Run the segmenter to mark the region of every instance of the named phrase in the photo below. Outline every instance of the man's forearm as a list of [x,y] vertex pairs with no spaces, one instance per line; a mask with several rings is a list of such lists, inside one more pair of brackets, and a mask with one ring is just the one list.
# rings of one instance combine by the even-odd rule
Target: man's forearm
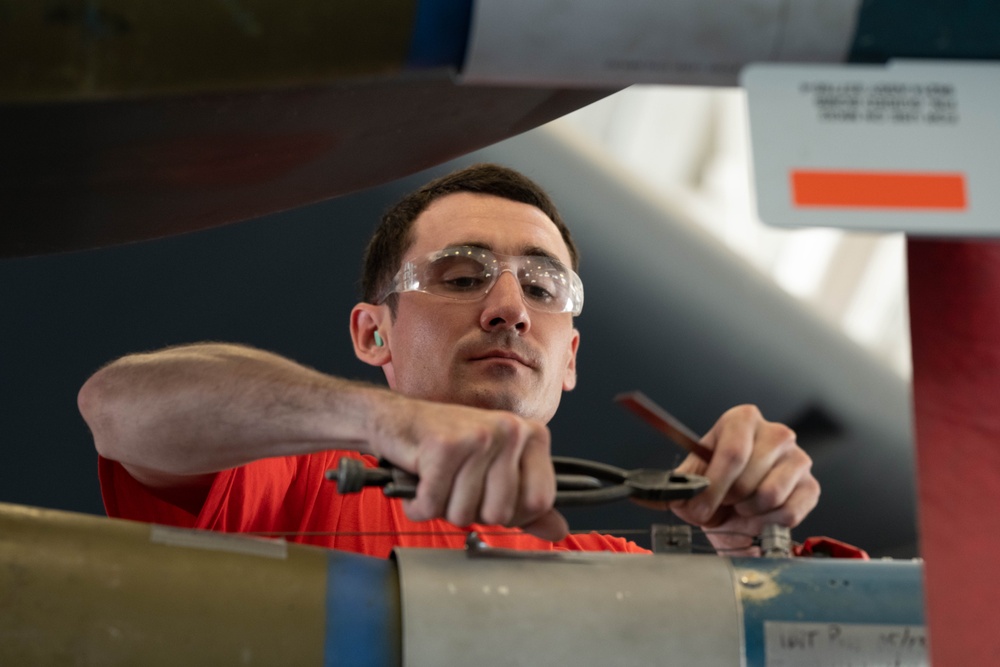
[[98,452],[131,468],[179,477],[205,475],[267,457],[305,453],[337,447],[359,449],[366,438],[369,407],[385,390],[329,376],[268,352],[229,344],[200,344],[123,357],[95,373],[79,392],[79,408],[92,431]]

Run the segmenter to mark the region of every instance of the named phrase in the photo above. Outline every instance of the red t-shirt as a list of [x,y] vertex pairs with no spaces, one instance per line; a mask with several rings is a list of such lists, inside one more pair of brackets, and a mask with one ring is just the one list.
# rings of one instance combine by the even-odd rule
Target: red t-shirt
[[109,516],[188,528],[196,528],[235,533],[257,533],[283,537],[294,542],[316,545],[386,558],[394,546],[444,548],[462,548],[468,531],[478,531],[484,542],[493,547],[532,550],[647,552],[626,539],[596,534],[572,535],[557,543],[547,542],[513,529],[475,525],[461,529],[441,519],[417,523],[406,518],[400,501],[386,498],[379,488],[367,488],[356,494],[337,494],[335,483],[325,480],[325,471],[336,468],[341,456],[358,457],[374,467],[374,457],[350,452],[332,450],[308,455],[265,459],[217,474],[197,515],[161,499],[133,478],[116,462],[99,457],[99,475],[105,508]]

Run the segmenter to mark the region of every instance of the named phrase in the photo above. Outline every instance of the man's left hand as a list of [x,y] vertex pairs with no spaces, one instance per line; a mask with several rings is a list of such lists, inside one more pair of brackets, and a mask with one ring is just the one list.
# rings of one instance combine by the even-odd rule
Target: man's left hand
[[812,460],[797,443],[795,432],[783,424],[766,421],[756,406],[742,405],[728,410],[700,441],[712,452],[711,461],[706,463],[692,453],[676,468],[680,472],[704,475],[711,481],[709,487],[690,500],[672,502],[671,508],[677,516],[706,530],[713,545],[724,555],[759,555],[759,549],[751,545],[753,538],[759,535],[766,524],[777,524],[791,528],[799,524],[818,503],[820,485],[811,472]]

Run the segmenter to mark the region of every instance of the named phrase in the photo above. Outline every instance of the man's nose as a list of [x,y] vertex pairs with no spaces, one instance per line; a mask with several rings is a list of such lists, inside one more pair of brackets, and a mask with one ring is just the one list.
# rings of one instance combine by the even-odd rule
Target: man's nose
[[504,270],[499,277],[484,299],[484,304],[481,316],[481,325],[484,330],[490,331],[498,329],[514,329],[521,333],[526,333],[530,328],[530,319],[522,288],[518,279],[511,270]]

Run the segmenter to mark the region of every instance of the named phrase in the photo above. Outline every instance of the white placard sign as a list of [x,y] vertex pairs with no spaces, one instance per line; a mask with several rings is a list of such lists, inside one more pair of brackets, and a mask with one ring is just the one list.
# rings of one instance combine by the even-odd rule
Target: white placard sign
[[820,226],[879,231],[897,231],[930,236],[1000,236],[1000,82],[1000,63],[899,61],[886,65],[817,66],[756,65],[746,68],[741,79],[747,91],[755,184],[759,216],[767,224],[789,227]]
[[573,0],[474,0],[468,52],[460,78],[465,83],[622,87],[635,83],[655,83],[736,85],[741,67],[753,61],[804,62],[841,62],[846,58],[854,33],[860,0],[795,0]]
[[836,623],[774,622],[769,620],[765,625],[765,655],[767,667],[881,667],[889,665],[896,667],[929,667],[926,631],[925,626]]

